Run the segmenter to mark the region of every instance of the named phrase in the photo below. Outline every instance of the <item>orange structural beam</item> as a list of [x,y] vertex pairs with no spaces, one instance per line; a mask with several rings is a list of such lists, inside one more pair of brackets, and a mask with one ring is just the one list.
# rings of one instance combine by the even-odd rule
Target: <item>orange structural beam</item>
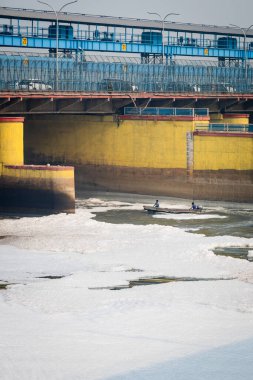
[[231,132],[217,131],[213,132],[207,131],[195,131],[194,130],[193,135],[200,136],[211,136],[228,137],[238,137],[253,138],[253,133],[249,132]]
[[165,93],[147,92],[121,93],[117,92],[111,93],[94,92],[90,93],[86,92],[61,92],[57,93],[47,92],[23,92],[17,91],[13,92],[9,91],[9,92],[0,92],[0,98],[22,98],[22,100],[27,98],[40,99],[51,99],[52,101],[55,99],[60,99],[73,98],[82,100],[83,99],[137,99],[141,98],[152,99],[187,99],[235,99],[239,101],[242,100],[253,100],[253,93],[243,93],[239,94],[233,93],[222,94],[214,93],[213,94],[209,93],[170,93],[172,92]]

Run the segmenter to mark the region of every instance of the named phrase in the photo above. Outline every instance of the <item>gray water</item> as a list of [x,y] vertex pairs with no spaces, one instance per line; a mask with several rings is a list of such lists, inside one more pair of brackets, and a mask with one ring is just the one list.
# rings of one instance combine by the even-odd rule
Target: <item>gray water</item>
[[253,257],[249,255],[249,251],[253,250],[253,246],[243,246],[245,247],[234,246],[226,247],[228,246],[224,247],[216,247],[213,251],[216,255],[221,256],[226,256],[233,257],[233,258],[246,260],[252,262],[253,262]]
[[131,288],[138,286],[158,285],[160,284],[176,282],[191,282],[212,281],[225,281],[233,279],[234,278],[204,278],[184,277],[144,277],[146,278],[141,278],[134,280],[130,280],[127,285],[123,285],[104,287],[93,287],[88,289],[93,290],[106,290],[104,289],[113,290],[121,290]]
[[[122,224],[145,225],[156,224],[166,226],[171,226],[184,229],[192,233],[202,234],[206,236],[225,236],[225,235],[249,238],[253,238],[253,205],[228,202],[197,201],[194,203],[203,205],[203,214],[222,216],[224,218],[199,219],[195,218],[185,220],[181,219],[169,219],[169,214],[165,214],[163,219],[161,213],[159,218],[154,218],[152,214],[148,214],[141,206],[139,210],[130,210],[126,209],[122,206],[115,209],[103,212],[98,212],[94,213],[94,220],[114,224]],[[152,205],[155,199],[159,199],[161,208],[163,203],[172,205],[176,207],[183,204],[187,207],[191,205],[191,200],[165,197],[150,196],[120,193],[92,192],[80,194],[77,200],[77,208],[88,207],[86,202],[88,198],[98,198],[104,201],[116,201],[133,204],[139,203],[144,205]]]
[[253,212],[249,213],[245,213],[238,211],[227,213],[216,212],[214,213],[220,216],[227,216],[223,219],[195,219],[181,220],[167,219],[169,214],[166,214],[166,218],[163,219],[161,213],[159,218],[153,218],[153,216],[147,213],[142,210],[138,211],[134,210],[112,210],[105,212],[98,212],[94,215],[94,219],[101,222],[105,222],[113,224],[120,224],[124,223],[128,224],[143,225],[153,224],[171,226],[185,229],[193,233],[203,234],[206,236],[222,236],[226,235],[250,238],[253,237]]

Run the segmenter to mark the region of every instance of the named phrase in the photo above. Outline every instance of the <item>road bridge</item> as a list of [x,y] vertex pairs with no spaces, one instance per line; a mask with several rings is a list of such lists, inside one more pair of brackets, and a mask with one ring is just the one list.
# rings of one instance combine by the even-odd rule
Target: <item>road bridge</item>
[[212,112],[240,112],[253,113],[253,94],[197,94],[193,93],[183,94],[161,93],[137,93],[133,94],[129,93],[82,93],[72,92],[57,94],[53,93],[23,92],[0,92],[0,115],[10,115],[45,114],[75,114],[79,115],[92,114],[112,114],[119,115],[123,113],[124,107],[140,107],[144,109],[147,107],[165,107],[188,108],[207,108]]
[[[0,52],[0,114],[2,118],[2,154],[11,160],[12,167],[2,166],[2,184],[6,189],[7,197],[22,199],[23,189],[30,203],[31,186],[34,191],[34,166],[29,174],[22,162],[44,165],[43,170],[53,171],[45,176],[50,180],[43,188],[61,189],[73,184],[73,171],[59,176],[59,164],[69,164],[75,166],[76,182],[79,189],[95,187],[109,190],[156,194],[217,200],[248,202],[252,200],[252,156],[253,68],[250,61],[253,57],[253,31],[235,28],[167,22],[163,25],[158,21],[63,13],[58,13],[57,21],[53,12],[6,8],[0,8],[0,48],[16,48],[15,53]],[[20,127],[14,119],[22,120],[25,115],[24,139]],[[15,147],[23,147],[24,140],[24,154],[15,157]],[[106,52],[103,57],[86,53]],[[200,57],[200,61],[190,61],[189,57]],[[39,49],[47,51],[44,55],[36,54]],[[37,175],[39,186],[41,192],[41,175]],[[71,187],[71,206],[73,202],[73,187]],[[112,52],[118,57],[108,58]],[[41,193],[37,193],[40,204]],[[188,60],[177,59],[183,56]]]
[[0,53],[0,91],[31,91],[80,92],[97,93],[101,92],[154,93],[208,93],[212,94],[231,93],[253,93],[253,69],[251,65],[235,67],[220,67],[217,61],[205,61],[175,60],[169,64],[159,64],[143,63],[137,58],[119,58],[100,56],[86,56],[82,59],[78,60],[72,57],[60,57],[56,59],[47,55],[11,54]]
[[[122,107],[130,105],[145,107],[147,102],[152,106],[196,107],[207,107],[215,111],[251,111],[253,91],[253,68],[250,61],[253,57],[253,30],[248,30],[247,37],[243,31],[234,27],[190,24],[165,22],[163,32],[160,21],[78,14],[59,12],[57,25],[54,12],[1,7],[0,12],[0,45],[2,49],[12,47],[19,48],[15,53],[0,51],[0,114],[52,113],[121,113]],[[37,54],[38,49],[48,50],[47,54]],[[109,53],[102,56],[88,52],[99,52]],[[189,60],[189,57],[201,57],[201,60]],[[115,56],[110,58],[109,54],[114,52]],[[185,61],[178,57],[186,56]],[[163,59],[163,47],[166,61]]]

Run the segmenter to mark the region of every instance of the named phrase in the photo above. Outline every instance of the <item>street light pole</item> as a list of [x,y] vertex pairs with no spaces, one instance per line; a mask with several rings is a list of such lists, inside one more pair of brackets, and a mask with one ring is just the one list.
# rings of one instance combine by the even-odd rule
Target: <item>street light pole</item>
[[164,40],[164,36],[165,22],[168,17],[172,15],[180,15],[177,13],[169,13],[163,17],[158,13],[154,12],[146,12],[151,15],[155,15],[159,17],[162,23],[162,62],[164,62],[165,48]]
[[75,3],[79,0],[74,0],[64,4],[57,12],[54,7],[50,4],[46,2],[39,0],[37,0],[37,2],[48,6],[51,10],[52,9],[55,15],[56,21],[56,81],[55,90],[58,91],[58,59],[59,41],[59,18],[58,16],[61,11],[67,6],[71,4]]
[[246,42],[247,34],[249,31],[253,26],[253,24],[248,27],[247,29],[245,28],[243,28],[235,24],[228,24],[231,26],[235,27],[239,29],[243,32],[244,36],[244,59],[245,75],[245,79],[246,83],[245,84],[247,85],[248,70],[247,67],[247,49]]

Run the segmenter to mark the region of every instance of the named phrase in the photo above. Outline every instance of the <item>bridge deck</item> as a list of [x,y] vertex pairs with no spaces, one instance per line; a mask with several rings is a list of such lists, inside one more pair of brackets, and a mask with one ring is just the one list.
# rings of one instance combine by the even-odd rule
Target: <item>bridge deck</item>
[[162,107],[209,108],[211,112],[237,112],[253,112],[253,94],[199,94],[193,93],[189,94],[161,93],[88,93],[81,92],[79,93],[73,92],[59,93],[51,92],[2,92],[0,95],[0,115],[15,115],[52,113],[57,114],[63,113],[78,114],[114,114],[120,112],[123,108],[128,106],[145,107]]

